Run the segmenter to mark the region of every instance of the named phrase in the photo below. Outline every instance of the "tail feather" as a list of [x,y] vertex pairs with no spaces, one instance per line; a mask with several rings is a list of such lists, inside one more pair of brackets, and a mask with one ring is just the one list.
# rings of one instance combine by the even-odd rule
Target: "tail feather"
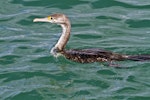
[[130,57],[129,55],[127,59],[129,60],[136,61],[150,61],[150,55],[130,55]]

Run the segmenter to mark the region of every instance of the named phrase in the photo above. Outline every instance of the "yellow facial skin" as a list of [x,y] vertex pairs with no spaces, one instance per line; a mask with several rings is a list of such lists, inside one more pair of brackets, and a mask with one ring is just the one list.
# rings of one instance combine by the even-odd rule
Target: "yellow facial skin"
[[46,18],[50,21],[52,18],[53,17],[49,16]]

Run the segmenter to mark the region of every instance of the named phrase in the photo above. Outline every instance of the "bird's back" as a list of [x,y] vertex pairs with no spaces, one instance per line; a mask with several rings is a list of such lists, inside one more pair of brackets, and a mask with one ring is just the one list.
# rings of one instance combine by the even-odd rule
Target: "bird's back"
[[77,50],[79,49],[65,50],[64,49],[63,54],[67,59],[77,62],[84,63],[99,62],[105,62],[115,60],[122,60],[126,58],[122,55],[120,55],[116,53],[112,53],[112,52],[100,49],[92,48],[94,49],[87,49]]

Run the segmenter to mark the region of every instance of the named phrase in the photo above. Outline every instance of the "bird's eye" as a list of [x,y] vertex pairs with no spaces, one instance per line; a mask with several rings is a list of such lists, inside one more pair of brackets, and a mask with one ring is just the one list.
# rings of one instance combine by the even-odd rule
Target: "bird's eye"
[[46,17],[49,19],[47,20],[52,20],[54,18],[50,16]]

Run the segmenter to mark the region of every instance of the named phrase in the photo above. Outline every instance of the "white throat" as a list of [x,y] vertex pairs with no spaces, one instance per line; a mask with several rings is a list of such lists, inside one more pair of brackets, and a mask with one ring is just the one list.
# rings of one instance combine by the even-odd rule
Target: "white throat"
[[60,55],[59,51],[62,51],[65,47],[67,43],[68,39],[69,41],[71,27],[70,24],[71,23],[67,24],[60,24],[62,28],[62,33],[58,41],[55,45],[51,50],[51,54],[55,56],[56,57]]
[[62,50],[66,44],[65,45],[66,42],[67,37],[68,39],[68,34],[71,34],[67,32],[67,29],[65,25],[63,24],[61,24],[62,30],[61,36],[60,37],[58,41],[55,45],[54,47],[60,49],[58,50]]

